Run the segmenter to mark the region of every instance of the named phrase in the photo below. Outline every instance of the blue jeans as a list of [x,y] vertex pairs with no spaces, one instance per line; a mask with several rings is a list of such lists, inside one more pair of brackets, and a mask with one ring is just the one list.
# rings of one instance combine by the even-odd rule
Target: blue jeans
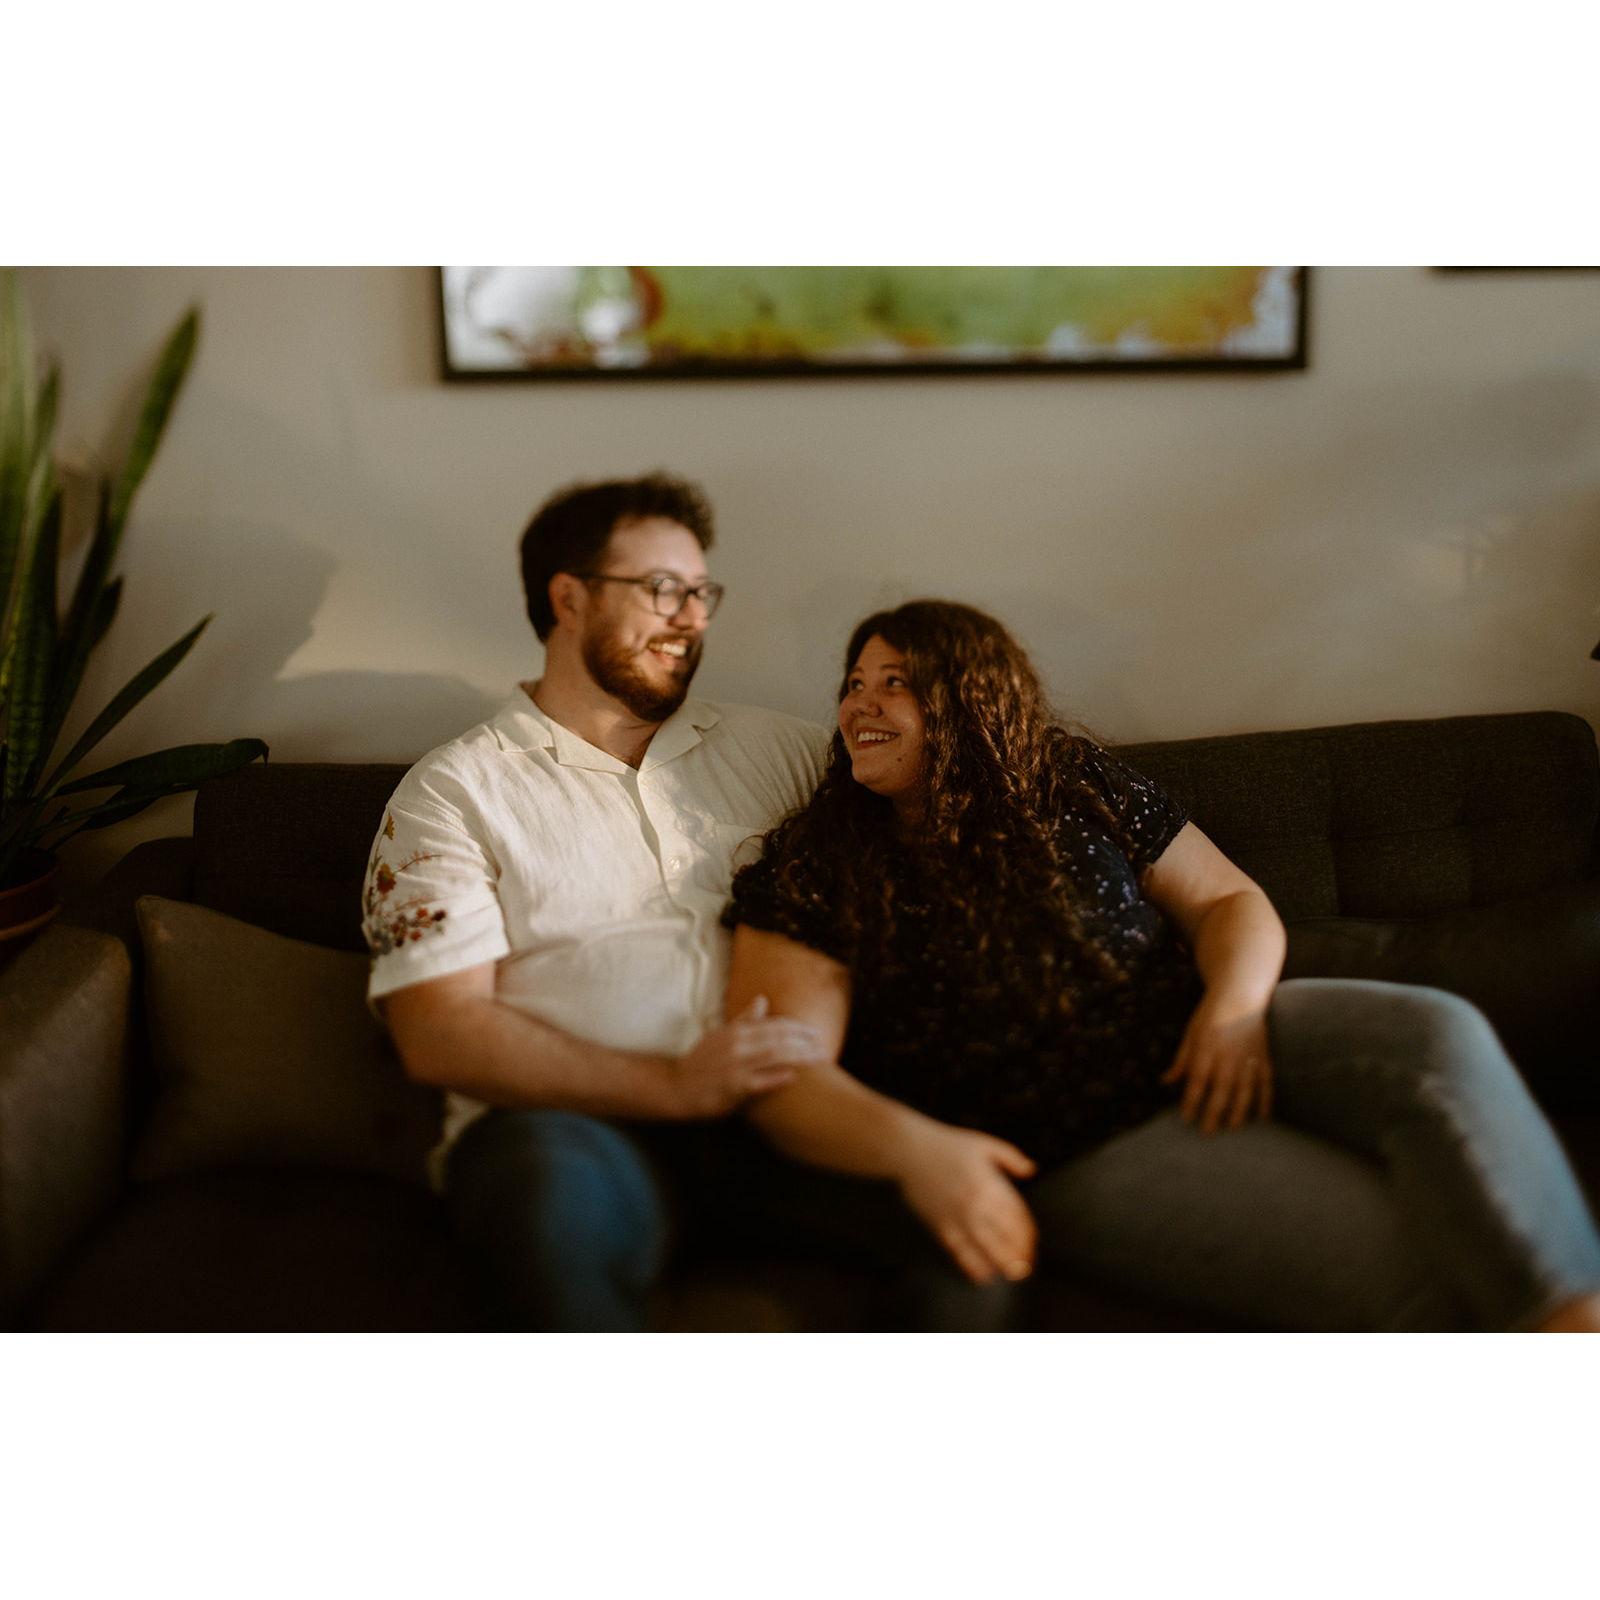
[[671,1230],[670,1208],[663,1180],[638,1141],[620,1128],[597,1118],[565,1111],[491,1111],[470,1124],[450,1153],[445,1191],[456,1229],[476,1270],[488,1322],[501,1330],[634,1331],[644,1328],[646,1295],[665,1267]]
[[[1557,1303],[1600,1288],[1600,1239],[1560,1147],[1485,1019],[1470,1004],[1439,991],[1384,984],[1310,979],[1281,984],[1269,1014],[1276,1081],[1275,1120],[1205,1138],[1170,1111],[1023,1186],[1040,1227],[1041,1274],[1064,1269],[1260,1326],[1305,1329],[1513,1327],[1533,1324]],[[452,1156],[448,1191],[458,1227],[486,1277],[501,1326],[578,1330],[642,1328],[647,1291],[665,1266],[675,1230],[719,1250],[820,1252],[869,1268],[885,1287],[883,1326],[989,1330],[1010,1326],[1025,1313],[1026,1285],[970,1286],[900,1200],[896,1186],[805,1167],[772,1154],[742,1123],[621,1127],[567,1112],[493,1112],[468,1128]]]

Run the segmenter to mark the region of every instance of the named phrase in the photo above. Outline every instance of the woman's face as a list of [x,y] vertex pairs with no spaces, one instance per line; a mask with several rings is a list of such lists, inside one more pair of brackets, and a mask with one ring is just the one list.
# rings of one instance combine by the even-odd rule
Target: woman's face
[[900,653],[875,634],[866,642],[847,676],[846,693],[839,707],[839,728],[850,756],[854,780],[880,796],[891,799],[903,812],[920,809],[925,753],[924,723],[920,706],[905,678]]

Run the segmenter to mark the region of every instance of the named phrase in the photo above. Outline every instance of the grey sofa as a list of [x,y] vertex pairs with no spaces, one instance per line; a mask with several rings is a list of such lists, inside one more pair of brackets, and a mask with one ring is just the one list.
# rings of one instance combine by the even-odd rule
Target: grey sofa
[[[249,768],[205,787],[197,801],[194,836],[139,845],[88,901],[0,968],[0,1315],[9,1326],[45,1330],[471,1330],[481,1321],[439,1204],[421,1182],[387,1174],[381,1161],[251,1159],[152,1174],[137,1154],[175,1091],[149,1038],[145,966],[134,902],[152,893],[331,951],[359,952],[358,893],[369,845],[400,766],[291,764]],[[1181,797],[1200,825],[1266,888],[1291,928],[1287,975],[1365,976],[1434,984],[1467,995],[1487,1012],[1566,1142],[1592,1197],[1600,1191],[1600,764],[1591,727],[1571,714],[1531,713],[1253,734],[1126,747],[1125,757]],[[863,1285],[826,1262],[701,1262],[663,1285],[654,1310],[660,1328],[828,1329],[858,1327]],[[1216,1319],[1076,1281],[1053,1281],[1037,1300],[1040,1327],[1095,1330],[1220,1328]],[[292,1015],[295,993],[258,997]],[[249,1091],[273,1093],[270,1073]]]

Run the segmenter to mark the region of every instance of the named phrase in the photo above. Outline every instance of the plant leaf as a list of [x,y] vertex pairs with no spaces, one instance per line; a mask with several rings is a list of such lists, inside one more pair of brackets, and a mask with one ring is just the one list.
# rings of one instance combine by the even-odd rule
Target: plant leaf
[[[97,491],[95,530],[84,559],[62,629],[63,658],[57,676],[58,693],[65,693],[69,703],[80,681],[90,649],[90,621],[108,579],[117,541],[110,519],[110,485],[102,478]],[[66,707],[60,707],[63,717]]]
[[154,457],[167,422],[193,357],[199,330],[199,309],[191,306],[169,336],[147,390],[135,434],[111,500],[111,524],[119,538],[134,497]]
[[[117,613],[123,589],[123,580],[120,575],[101,589],[96,601],[96,606],[90,620],[89,635],[89,652],[97,647],[111,627]],[[73,692],[77,689],[74,683]]]
[[123,785],[131,789],[151,788],[176,791],[196,786],[268,755],[268,745],[258,738],[242,738],[219,744],[194,744],[175,747],[123,762],[56,788],[58,796]]
[[0,701],[2,705],[15,651],[13,628],[29,578],[37,525],[37,503],[31,500],[34,418],[32,345],[16,271],[0,271]]
[[56,580],[59,557],[61,496],[58,491],[51,500],[38,534],[22,604],[13,621],[10,673],[6,697],[6,733],[11,753],[11,765],[3,798],[7,804],[29,794],[50,754],[50,744],[45,742],[45,718],[51,691],[51,673],[57,650]]
[[178,747],[125,763],[56,791],[58,795],[107,785],[119,771],[137,775],[136,781],[130,781],[109,800],[69,813],[61,813],[33,831],[35,840],[59,824],[70,824],[71,830],[53,842],[51,848],[58,848],[81,831],[105,828],[134,816],[158,800],[196,789],[203,783],[268,755],[267,745],[259,739],[244,738],[223,745]]
[[46,724],[59,734],[82,680],[89,655],[110,619],[96,632],[96,621],[133,499],[149,468],[193,357],[199,332],[199,310],[191,307],[169,335],[147,389],[135,433],[114,490],[101,481],[95,532],[75,588],[62,631],[62,653],[55,677],[55,692]]
[[42,844],[45,836],[58,826],[65,826],[70,830],[50,842],[48,849],[57,850],[78,832],[111,826],[137,814],[159,799],[185,792],[183,785],[168,789],[155,788],[136,791],[122,790],[111,800],[74,811],[64,810],[32,831],[33,842]]
[[32,420],[31,455],[29,466],[29,502],[31,509],[46,506],[55,486],[55,474],[52,447],[60,389],[59,364],[52,363],[39,390]]
[[153,660],[126,685],[90,725],[45,782],[42,792],[46,796],[52,794],[59,779],[74,768],[84,756],[170,673],[189,651],[212,618],[208,613],[189,633]]

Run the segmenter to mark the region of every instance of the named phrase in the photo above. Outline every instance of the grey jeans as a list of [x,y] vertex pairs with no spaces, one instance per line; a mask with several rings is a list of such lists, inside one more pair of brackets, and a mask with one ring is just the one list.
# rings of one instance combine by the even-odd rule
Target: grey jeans
[[1563,1301],[1600,1289],[1600,1236],[1564,1153],[1486,1019],[1470,1004],[1444,991],[1376,982],[1305,979],[1280,984],[1268,1014],[1276,1093],[1273,1120],[1205,1137],[1170,1111],[1029,1185],[1045,1261],[1263,1325],[1305,1329],[1508,1329],[1532,1325]]

